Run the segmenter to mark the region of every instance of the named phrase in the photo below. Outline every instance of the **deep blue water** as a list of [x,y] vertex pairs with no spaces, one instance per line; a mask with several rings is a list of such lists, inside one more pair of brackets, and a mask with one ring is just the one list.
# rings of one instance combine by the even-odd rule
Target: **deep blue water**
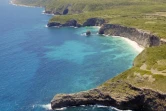
[[[10,5],[8,0],[0,0],[0,11],[1,9],[0,18],[0,111],[47,111],[48,109],[47,103],[49,104],[54,95],[58,93],[71,93],[90,89],[94,88],[102,83],[107,80],[115,76],[119,73],[131,67],[132,61],[138,53],[134,48],[121,38],[106,37],[97,35],[97,28],[92,27],[80,28],[79,29],[73,28],[46,28],[45,26],[51,15],[42,14],[43,8],[32,8],[22,7]],[[68,108],[66,111],[114,111],[110,108],[98,108],[95,106],[91,107]],[[87,30],[91,30],[93,34],[90,38],[83,35]]]

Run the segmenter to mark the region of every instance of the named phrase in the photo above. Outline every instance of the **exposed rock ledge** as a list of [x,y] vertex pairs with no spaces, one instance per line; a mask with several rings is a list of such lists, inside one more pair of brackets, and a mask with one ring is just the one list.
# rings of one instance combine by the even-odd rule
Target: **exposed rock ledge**
[[166,109],[166,94],[164,94],[154,91],[150,89],[141,89],[134,86],[132,86],[132,85],[122,81],[115,81],[117,82],[113,82],[109,83],[109,87],[108,84],[106,87],[102,86],[98,87],[98,88],[87,91],[77,93],[73,94],[59,94],[55,96],[51,102],[51,105],[52,109],[60,108],[65,107],[72,106],[89,105],[93,105],[98,104],[108,106],[113,106],[120,109],[127,109],[134,110],[136,111],[141,109],[143,111],[165,111]]
[[50,22],[46,25],[49,27],[55,27],[53,26],[60,27],[67,27],[71,26],[75,27],[88,26],[100,26],[105,23],[105,20],[101,18],[89,18],[91,19],[87,19],[83,24],[84,25],[79,24],[78,22],[77,24],[77,21],[73,19],[68,21],[65,22],[67,23],[62,24],[58,22]]

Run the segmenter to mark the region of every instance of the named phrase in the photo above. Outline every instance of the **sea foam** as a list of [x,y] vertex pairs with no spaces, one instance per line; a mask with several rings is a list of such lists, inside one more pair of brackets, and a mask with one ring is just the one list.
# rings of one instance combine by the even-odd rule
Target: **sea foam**
[[124,37],[116,36],[111,36],[114,37],[119,37],[123,39],[127,42],[128,42],[128,44],[132,46],[136,51],[141,52],[144,50],[144,47],[141,46],[137,43],[136,42]]
[[41,107],[47,110],[52,110],[51,105],[52,104],[45,104],[43,105],[38,105]]

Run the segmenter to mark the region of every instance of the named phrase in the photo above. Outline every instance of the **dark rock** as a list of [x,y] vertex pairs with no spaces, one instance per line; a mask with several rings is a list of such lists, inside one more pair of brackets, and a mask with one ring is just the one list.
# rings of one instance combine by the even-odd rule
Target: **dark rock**
[[63,12],[63,16],[64,15],[68,14],[69,9],[68,11],[67,7]]
[[86,33],[87,36],[90,36],[91,34],[90,30],[89,32],[88,30]]
[[66,26],[71,26],[76,27],[77,25],[77,21],[73,19],[68,21],[64,24],[61,25],[65,27]]
[[61,26],[61,24],[57,22],[51,22],[46,25],[49,27],[51,27],[58,26],[56,27]]
[[78,26],[78,28],[82,26],[82,25],[77,23],[76,26],[77,28]]
[[52,14],[52,11],[46,10],[43,12],[47,14]]
[[106,24],[102,25],[102,26],[99,31],[99,34],[104,34],[109,35],[107,34],[114,36],[119,36],[123,37],[128,38],[131,40],[136,42],[140,45],[144,47],[148,47],[161,45],[160,44],[160,38],[154,35],[149,32],[141,30],[135,28],[131,28],[115,24]]
[[53,12],[54,15],[63,15],[59,12]]
[[65,107],[73,106],[88,105],[93,105],[98,104],[100,105],[111,106],[124,110],[129,110],[127,109],[138,111],[141,109],[143,111],[166,111],[166,104],[165,106],[166,100],[166,94],[163,94],[156,91],[154,91],[150,89],[144,89],[138,88],[127,83],[123,81],[119,81],[115,82],[112,82],[108,84],[110,85],[100,87],[87,91],[77,93],[73,94],[59,94],[55,96],[51,102],[51,105],[52,109],[60,108]]
[[105,23],[105,20],[101,18],[92,18],[88,19],[85,23],[84,21],[83,26],[100,26]]

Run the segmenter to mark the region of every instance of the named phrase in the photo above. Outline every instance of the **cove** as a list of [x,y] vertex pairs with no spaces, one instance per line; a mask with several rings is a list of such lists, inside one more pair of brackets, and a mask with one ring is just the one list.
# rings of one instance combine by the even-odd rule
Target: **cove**
[[[74,28],[46,28],[45,26],[51,16],[42,14],[43,8],[33,8],[14,6],[8,3],[10,1],[2,0],[0,2],[0,8],[3,12],[0,19],[0,67],[0,79],[1,83],[0,88],[0,109],[4,111],[45,111],[49,110],[49,103],[53,96],[58,93],[72,93],[87,90],[95,87],[131,67],[133,59],[138,55],[139,51],[135,50],[130,44],[121,38],[100,36],[97,34],[98,28],[94,27]],[[86,110],[99,111],[113,111],[116,109],[95,106],[89,107],[68,108],[64,111],[82,111]],[[92,36],[88,37],[84,36],[84,34],[88,30],[92,31]]]

